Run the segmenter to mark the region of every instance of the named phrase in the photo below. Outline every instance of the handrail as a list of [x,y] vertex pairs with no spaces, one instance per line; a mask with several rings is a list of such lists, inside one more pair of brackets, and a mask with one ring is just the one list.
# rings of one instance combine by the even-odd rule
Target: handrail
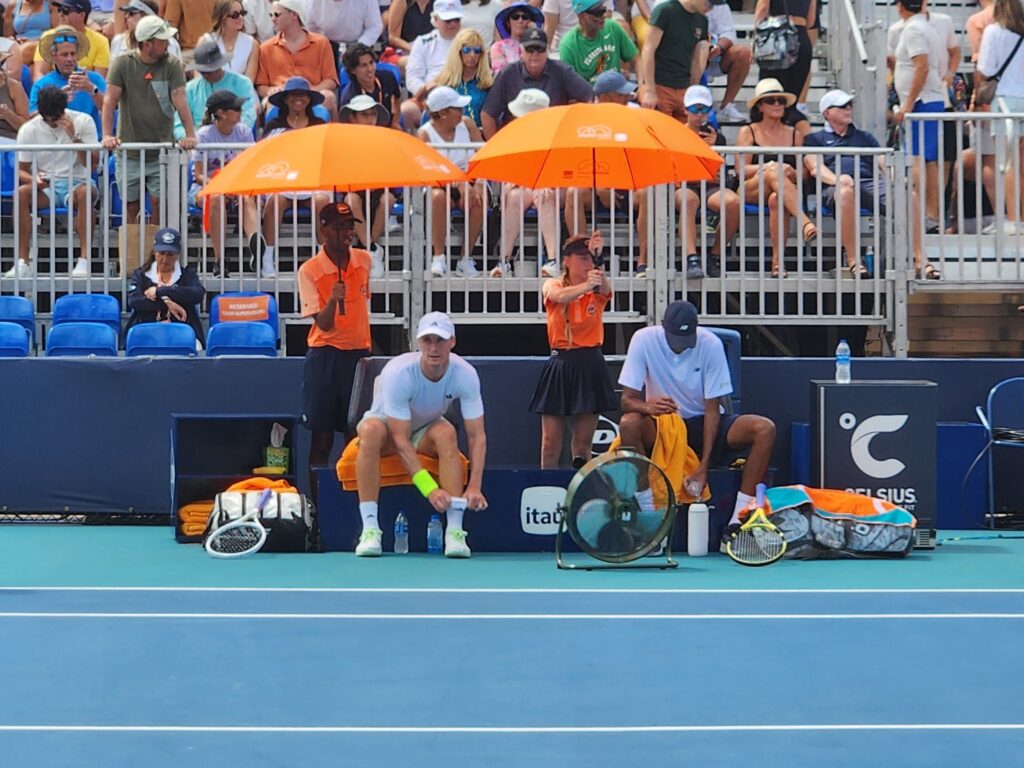
[[866,47],[860,29],[859,23],[853,7],[852,0],[842,0],[843,5],[853,37],[854,44],[857,48],[861,63],[864,64],[868,63],[869,59]]

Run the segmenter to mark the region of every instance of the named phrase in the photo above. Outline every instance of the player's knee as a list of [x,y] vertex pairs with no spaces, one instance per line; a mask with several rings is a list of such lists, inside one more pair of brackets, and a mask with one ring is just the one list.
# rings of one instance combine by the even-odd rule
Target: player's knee
[[458,455],[459,451],[456,431],[453,425],[445,421],[436,423],[431,429],[431,436],[436,447],[439,458],[450,458]]
[[380,451],[387,437],[387,429],[385,424],[381,420],[374,418],[364,419],[358,426],[357,432],[360,442],[360,449],[374,450]]

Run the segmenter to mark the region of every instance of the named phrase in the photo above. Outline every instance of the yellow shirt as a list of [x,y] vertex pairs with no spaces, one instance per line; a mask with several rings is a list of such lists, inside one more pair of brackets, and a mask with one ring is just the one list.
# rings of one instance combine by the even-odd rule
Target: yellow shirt
[[[83,69],[92,70],[109,68],[110,62],[110,55],[109,42],[104,35],[90,28],[85,28],[85,34],[90,44],[90,51],[77,62]],[[40,49],[37,45],[33,59],[36,63],[43,60]]]

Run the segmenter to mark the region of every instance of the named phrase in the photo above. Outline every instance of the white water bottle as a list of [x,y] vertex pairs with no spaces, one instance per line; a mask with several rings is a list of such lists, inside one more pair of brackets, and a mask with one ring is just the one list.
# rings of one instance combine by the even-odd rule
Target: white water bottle
[[851,353],[849,345],[845,339],[841,339],[836,349],[836,356],[835,379],[836,383],[847,384],[851,382]]
[[394,530],[394,552],[398,554],[405,554],[409,552],[408,523],[403,511],[399,511],[395,521]]
[[709,511],[707,505],[702,502],[694,502],[689,505],[687,519],[687,552],[689,556],[706,556],[708,551],[709,521]]
[[427,549],[428,553],[438,554],[442,552],[443,544],[443,531],[441,522],[438,513],[432,514],[427,527]]

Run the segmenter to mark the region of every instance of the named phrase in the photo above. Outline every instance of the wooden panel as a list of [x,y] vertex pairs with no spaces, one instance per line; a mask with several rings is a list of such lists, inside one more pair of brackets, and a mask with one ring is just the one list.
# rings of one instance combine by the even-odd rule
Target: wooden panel
[[1024,293],[958,292],[954,293],[919,293],[911,296],[908,304],[910,353],[915,356],[956,357],[978,356],[1005,357],[1024,356],[1024,316],[1016,309],[1024,303]]

